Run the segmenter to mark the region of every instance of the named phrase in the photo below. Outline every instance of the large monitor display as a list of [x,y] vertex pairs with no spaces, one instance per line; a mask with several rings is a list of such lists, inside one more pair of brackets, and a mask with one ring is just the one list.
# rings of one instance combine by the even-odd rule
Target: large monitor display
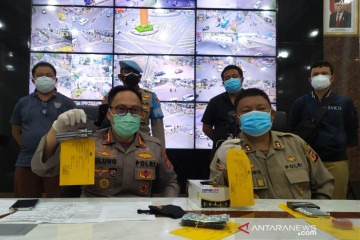
[[[54,65],[57,71],[57,90],[72,99],[79,105],[99,105],[105,94],[113,87],[122,84],[118,77],[120,70],[119,61],[129,59],[136,61],[143,70],[140,86],[155,92],[159,98],[164,116],[164,127],[167,148],[191,149],[211,149],[213,142],[203,133],[201,119],[211,98],[225,91],[221,77],[221,73],[226,66],[232,64],[240,67],[244,74],[243,88],[255,87],[264,90],[269,96],[274,108],[276,107],[276,0],[226,0],[222,1],[210,0],[88,0],[33,0],[30,50],[31,48],[30,69],[38,62],[45,61]],[[29,92],[34,92],[34,87],[30,70],[29,77]]]
[[164,9],[138,9],[116,8],[115,23],[115,53],[148,54],[194,54],[194,33],[195,23],[194,10]]

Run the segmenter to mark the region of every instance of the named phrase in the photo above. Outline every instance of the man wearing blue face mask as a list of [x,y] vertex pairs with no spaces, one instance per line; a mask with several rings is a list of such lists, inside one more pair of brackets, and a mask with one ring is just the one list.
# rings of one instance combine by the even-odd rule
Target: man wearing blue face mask
[[225,140],[226,140],[229,134],[229,112],[232,112],[234,109],[234,102],[237,95],[241,92],[242,88],[242,84],[244,80],[242,70],[238,66],[234,65],[229,65],[222,70],[221,76],[226,92],[220,94],[212,98],[209,103],[205,111],[201,121],[203,122],[203,131],[213,142],[213,146],[210,158],[211,161],[217,149],[221,144]]
[[[334,199],[346,199],[347,193],[347,186],[349,178],[349,163],[347,159],[346,151],[346,147],[357,146],[358,142],[358,119],[356,109],[352,100],[348,97],[333,93],[330,86],[334,82],[335,78],[331,64],[325,61],[321,61],[314,64],[310,67],[310,78],[308,79],[313,89],[310,93],[296,99],[290,111],[290,129],[295,133],[304,138],[314,148],[321,158],[328,169],[335,179]],[[315,124],[316,128],[311,135],[303,133],[311,132],[313,126],[309,124],[303,124],[309,121],[309,120]]]
[[324,199],[331,199],[333,188],[333,178],[325,167],[316,153],[309,145],[296,135],[289,133],[284,133],[270,130],[276,112],[271,108],[270,101],[267,95],[260,89],[251,88],[243,91],[236,97],[235,104],[236,114],[242,132],[234,139],[226,140],[217,151],[210,166],[210,179],[215,181],[221,185],[227,182],[226,159],[229,148],[243,149],[250,160],[254,191],[255,197],[265,199],[309,199],[313,198]]
[[[112,197],[131,196],[150,197],[153,193],[157,193],[164,197],[176,197],[179,191],[179,187],[177,183],[177,176],[171,163],[168,158],[164,149],[161,144],[160,140],[139,131],[142,108],[142,96],[140,92],[131,87],[125,86],[118,86],[111,89],[108,96],[108,110],[106,115],[111,124],[110,128],[102,129],[97,131],[93,134],[92,138],[95,143],[95,184],[82,186],[82,197]],[[60,153],[61,147],[56,139],[55,134],[61,132],[65,132],[72,126],[76,127],[80,122],[86,123],[86,115],[82,109],[74,109],[61,114],[53,124],[49,132],[41,140],[31,163],[32,170],[36,173],[42,176],[52,176],[59,173],[60,157]]]
[[47,197],[59,197],[59,176],[45,178],[39,177],[31,171],[30,165],[31,159],[42,136],[49,131],[54,120],[62,113],[70,109],[76,108],[74,102],[69,98],[57,92],[55,86],[57,81],[56,74],[56,69],[50,63],[44,62],[38,62],[32,69],[32,82],[36,88],[35,92],[20,99],[16,105],[10,120],[12,127],[12,135],[21,148],[16,164],[14,179],[14,190],[16,197],[26,198],[37,197],[41,197],[44,190]]

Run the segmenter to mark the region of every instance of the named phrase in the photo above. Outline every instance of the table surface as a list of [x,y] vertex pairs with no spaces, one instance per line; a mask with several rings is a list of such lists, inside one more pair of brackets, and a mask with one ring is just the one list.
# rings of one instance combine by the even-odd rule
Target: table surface
[[[118,221],[99,223],[69,224],[40,224],[26,235],[17,239],[26,240],[49,240],[53,239],[60,240],[76,240],[87,239],[91,240],[138,239],[186,239],[169,233],[171,231],[180,228],[180,219],[173,219],[165,217],[156,217],[156,221]],[[303,226],[310,225],[302,219],[293,217],[289,214],[278,207],[279,204],[285,204],[289,200],[283,199],[255,199],[255,206],[247,207],[211,208],[201,208],[187,198],[73,198],[45,199],[39,200],[42,202],[73,202],[101,203],[112,202],[150,202],[154,205],[162,205],[173,204],[181,207],[186,211],[207,214],[220,214],[225,213],[230,214],[231,221],[243,224],[249,223],[249,230],[251,230],[251,226],[282,226],[286,225],[297,226]],[[313,203],[320,206],[322,210],[330,212],[333,217],[341,217],[352,219],[354,225],[360,226],[360,200],[308,200]],[[316,234],[311,236],[300,236],[298,232],[294,231],[250,231],[250,236],[241,231],[226,238],[227,239],[325,239],[338,239],[329,234],[317,229]],[[0,224],[10,224],[10,222],[4,222]],[[0,237],[1,240],[10,238]]]

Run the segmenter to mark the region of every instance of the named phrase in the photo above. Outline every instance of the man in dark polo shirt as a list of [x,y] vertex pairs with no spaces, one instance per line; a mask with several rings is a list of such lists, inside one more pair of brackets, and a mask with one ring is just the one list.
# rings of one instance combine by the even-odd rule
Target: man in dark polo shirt
[[20,99],[16,105],[10,120],[12,127],[12,135],[21,148],[18,158],[16,162],[16,167],[14,177],[14,190],[16,197],[22,198],[41,197],[43,190],[45,191],[47,197],[60,197],[59,182],[59,176],[44,178],[40,177],[31,171],[31,160],[42,136],[46,134],[60,114],[68,110],[75,108],[75,103],[69,98],[57,92],[55,86],[57,80],[54,66],[46,62],[40,62],[32,68],[33,82],[36,88],[33,93]]
[[234,102],[236,97],[240,92],[242,88],[242,84],[244,79],[242,70],[238,66],[234,65],[229,65],[222,70],[221,76],[226,92],[220,94],[212,98],[209,103],[205,111],[201,121],[203,122],[203,131],[213,142],[213,146],[210,158],[211,161],[217,149],[221,144],[227,137],[229,130],[228,113],[234,110]]

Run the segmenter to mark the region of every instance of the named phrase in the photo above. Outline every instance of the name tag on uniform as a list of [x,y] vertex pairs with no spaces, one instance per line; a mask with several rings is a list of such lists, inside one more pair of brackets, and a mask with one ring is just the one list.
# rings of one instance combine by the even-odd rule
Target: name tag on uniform
[[90,138],[87,139],[76,139],[68,140],[61,142],[60,163],[60,186],[69,185],[94,185],[95,163],[95,145],[94,141]]
[[239,206],[254,206],[254,198],[253,185],[250,161],[246,154],[243,150],[237,149],[229,149],[229,151],[226,159],[227,165],[228,176],[229,188],[230,202],[230,206],[234,207]]

